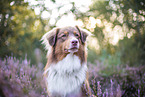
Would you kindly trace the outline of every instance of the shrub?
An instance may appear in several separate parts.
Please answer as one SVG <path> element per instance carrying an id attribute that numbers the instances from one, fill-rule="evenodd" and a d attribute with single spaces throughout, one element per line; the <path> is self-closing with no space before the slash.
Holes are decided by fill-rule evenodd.
<path id="1" fill-rule="evenodd" d="M 144 87 L 145 81 L 145 66 L 137 67 L 131 67 L 125 66 L 127 67 L 115 66 L 111 68 L 113 69 L 109 69 L 111 73 L 109 75 L 104 73 L 109 73 L 109 71 L 106 72 L 105 69 L 106 71 L 108 67 L 105 67 L 104 64 L 97 61 L 96 65 L 90 64 L 89 65 L 89 73 L 91 86 L 93 94 L 98 97 L 144 97 L 145 95 L 145 85 Z"/>
<path id="2" fill-rule="evenodd" d="M 26 59 L 20 62 L 20 61 L 15 58 L 11 57 L 9 57 L 3 60 L 0 59 L 0 92 L 0 97 L 46 97 L 46 89 L 44 85 L 44 81 L 42 75 L 42 68 L 39 68 L 35 66 L 34 65 L 30 66 L 30 61 L 29 61 Z"/>
<path id="3" fill-rule="evenodd" d="M 101 97 L 144 97 L 145 95 L 145 86 L 144 88 L 145 80 L 145 66 L 139 67 L 120 67 L 115 65 L 111 70 L 111 66 L 109 69 L 111 71 L 107 71 L 108 67 L 107 65 L 105 68 L 104 62 L 100 63 L 99 61 L 96 61 L 96 65 L 89 63 L 89 79 L 92 92 L 94 96 Z M 11 57 L 8 57 L 3 60 L 0 59 L 0 97 L 48 97 L 46 92 L 46 88 L 44 82 L 44 81 L 42 74 L 42 70 L 43 66 L 44 65 L 40 64 L 38 66 L 32 65 L 30 67 L 30 61 L 28 61 L 25 57 L 25 60 L 21 61 L 20 61 L 15 58 Z M 105 73 L 110 73 L 108 74 Z"/>

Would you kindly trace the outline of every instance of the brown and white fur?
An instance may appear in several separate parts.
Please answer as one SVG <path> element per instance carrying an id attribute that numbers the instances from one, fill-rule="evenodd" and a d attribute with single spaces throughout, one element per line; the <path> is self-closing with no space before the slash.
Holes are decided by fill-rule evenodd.
<path id="1" fill-rule="evenodd" d="M 48 94 L 51 97 L 87 97 L 91 95 L 88 81 L 88 77 L 87 58 L 87 53 L 86 40 L 88 35 L 90 35 L 90 32 L 77 26 L 73 27 L 71 27 L 55 28 L 48 32 L 42 37 L 43 43 L 44 44 L 45 44 L 47 51 L 48 49 L 47 56 L 47 63 L 44 69 L 44 76 L 46 80 L 46 82 Z M 87 88 L 87 92 L 86 90 Z"/>

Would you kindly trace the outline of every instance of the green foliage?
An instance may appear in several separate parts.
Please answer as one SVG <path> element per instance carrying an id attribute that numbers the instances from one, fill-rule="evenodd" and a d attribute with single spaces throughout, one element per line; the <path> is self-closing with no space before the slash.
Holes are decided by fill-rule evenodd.
<path id="1" fill-rule="evenodd" d="M 12 55 L 17 57 L 18 58 L 20 57 L 25 58 L 26 54 L 29 59 L 31 59 L 32 64 L 36 63 L 36 55 L 34 52 L 35 49 L 38 48 L 42 50 L 43 50 L 42 47 L 40 40 L 41 36 L 46 32 L 44 29 L 45 26 L 43 26 L 40 20 L 40 18 L 35 15 L 34 10 L 29 7 L 27 2 L 25 2 L 22 0 L 17 1 L 13 0 L 7 0 L 3 1 L 4 0 L 0 1 L 2 7 L 0 9 L 1 20 L 0 27 L 1 34 L 0 37 L 1 42 L 0 43 L 0 55 L 2 58 Z M 42 58 L 43 62 L 47 62 L 43 60 L 45 60 L 44 53 L 42 52 L 40 56 L 44 56 Z M 46 23 L 47 23 L 47 21 L 43 22 Z"/>
<path id="2" fill-rule="evenodd" d="M 88 62 L 95 63 L 96 60 L 100 60 L 99 61 L 104 63 L 106 67 L 111 67 L 115 65 L 116 66 L 120 65 L 122 63 L 121 60 L 121 53 L 116 51 L 115 53 L 112 53 L 112 51 L 108 51 L 105 49 L 101 50 L 100 54 L 97 54 L 95 50 L 96 49 L 89 49 L 88 52 Z"/>
<path id="3" fill-rule="evenodd" d="M 75 2 L 69 2 L 70 5 L 72 5 L 68 10 L 63 12 L 64 13 L 59 13 L 63 7 L 64 8 L 68 4 L 63 4 L 57 7 L 59 15 L 55 19 L 55 24 L 50 25 L 49 21 L 52 16 L 53 10 L 46 7 L 44 3 L 39 3 L 35 5 L 31 5 L 23 0 L 1 0 L 0 3 L 0 42 L 0 58 L 4 58 L 11 55 L 15 56 L 18 58 L 20 57 L 25 58 L 26 54 L 29 59 L 30 59 L 32 64 L 37 63 L 37 58 L 41 62 L 46 63 L 45 54 L 44 50 L 41 44 L 40 40 L 43 34 L 52 28 L 56 26 L 57 23 L 61 17 L 70 13 L 73 13 L 76 19 L 81 19 L 84 24 L 85 28 L 87 28 L 89 17 L 93 17 L 96 19 L 100 19 L 102 23 L 107 22 L 112 24 L 112 30 L 116 26 L 120 26 L 123 30 L 126 35 L 124 39 L 120 40 L 119 44 L 115 46 L 113 45 L 106 39 L 104 30 L 106 25 L 104 24 L 101 26 L 95 25 L 94 31 L 92 31 L 95 38 L 97 38 L 100 48 L 100 52 L 98 52 L 94 49 L 89 48 L 88 59 L 89 62 L 95 62 L 96 59 L 106 63 L 105 64 L 113 65 L 120 64 L 124 64 L 128 63 L 132 65 L 135 64 L 144 64 L 145 52 L 144 46 L 145 42 L 145 29 L 144 20 L 145 0 L 122 0 L 114 1 L 94 0 L 90 8 L 87 12 L 81 12 L 79 8 L 77 7 Z M 41 14 L 46 10 L 51 15 L 46 19 L 42 18 Z M 40 14 L 36 15 L 33 9 L 38 7 L 40 8 Z M 132 32 L 130 31 L 135 30 L 130 39 L 127 36 L 127 34 Z M 36 48 L 40 50 L 40 56 L 35 53 Z M 54 0 L 50 0 L 54 4 L 58 1 Z M 37 3 L 40 0 L 36 0 Z"/>
<path id="4" fill-rule="evenodd" d="M 115 65 L 120 65 L 121 63 L 120 56 L 120 54 L 121 53 L 117 52 L 113 54 L 108 53 L 106 50 L 102 50 L 99 60 L 103 62 L 105 63 L 103 64 L 106 64 L 110 66 Z"/>
<path id="5" fill-rule="evenodd" d="M 97 61 L 98 55 L 97 57 L 95 49 L 90 49 L 89 47 L 88 52 L 88 59 L 87 57 L 88 62 L 94 63 L 95 61 L 96 59 Z"/>
<path id="6" fill-rule="evenodd" d="M 11 51 L 7 45 L 10 43 L 8 41 L 9 37 L 14 37 L 12 36 L 18 37 L 13 33 L 17 33 L 13 31 L 13 29 L 16 25 L 17 27 L 17 22 L 13 20 L 11 19 L 13 19 L 16 12 L 18 12 L 19 7 L 18 9 L 17 7 L 22 3 L 22 5 L 23 6 L 27 6 L 27 4 L 25 3 L 23 3 L 22 2 L 24 1 L 20 0 L 19 0 L 12 6 L 9 4 L 13 1 L 11 0 L 1 0 L 0 3 L 1 7 L 0 8 L 0 21 L 1 19 L 0 26 L 0 42 L 1 40 L 0 45 L 1 56 L 4 57 L 6 55 L 10 55 Z M 13 40 L 12 42 L 14 42 Z"/>
<path id="7" fill-rule="evenodd" d="M 120 53 L 121 51 L 121 59 L 125 65 L 126 62 L 127 63 L 129 63 L 131 65 L 136 65 L 140 64 L 141 65 L 145 64 L 145 60 L 144 62 L 145 56 L 145 50 L 144 46 L 145 40 L 145 33 L 144 35 L 143 33 L 142 38 L 141 40 L 137 40 L 133 37 L 129 39 L 126 37 L 122 40 L 119 42 L 119 48 L 118 46 Z"/>
<path id="8" fill-rule="evenodd" d="M 131 65 L 140 64 L 144 64 L 145 62 L 145 52 L 143 44 L 145 44 L 144 37 L 145 32 L 144 30 L 145 26 L 144 19 L 145 19 L 144 15 L 145 5 L 145 1 L 143 0 L 126 0 L 112 1 L 114 0 L 109 1 L 99 0 L 94 0 L 88 12 L 92 14 L 89 16 L 92 16 L 97 19 L 98 17 L 102 22 L 104 21 L 108 21 L 106 22 L 113 24 L 112 29 L 117 25 L 121 27 L 122 27 L 124 33 L 126 33 L 126 35 L 124 39 L 122 41 L 121 39 L 118 46 L 116 47 L 112 45 L 110 45 L 109 41 L 106 42 L 104 35 L 103 29 L 105 28 L 105 25 L 104 25 L 100 27 L 96 26 L 93 33 L 98 40 L 99 42 L 100 47 L 102 51 L 100 52 L 103 52 L 100 57 L 101 57 L 101 61 L 104 61 L 109 60 L 107 61 L 110 65 L 110 63 L 120 63 L 124 64 L 127 63 Z M 128 36 L 127 38 L 128 33 L 131 33 L 132 31 L 133 29 L 135 33 L 134 32 L 130 39 Z M 114 49 L 114 47 L 116 48 L 115 53 L 110 53 L 111 49 Z M 114 59 L 116 60 L 116 62 L 111 60 Z M 106 48 L 106 50 L 104 53 L 104 48 Z M 115 58 L 118 57 L 118 59 Z"/>
<path id="9" fill-rule="evenodd" d="M 54 27 L 55 27 L 57 22 L 62 16 L 72 12 L 76 12 L 75 2 L 71 2 L 70 3 L 72 6 L 69 11 L 66 11 L 54 19 L 56 19 L 54 24 L 50 25 L 49 22 L 49 21 L 52 16 L 48 17 L 48 19 L 45 19 L 41 16 L 44 11 L 47 11 L 51 15 L 53 12 L 53 8 L 52 10 L 46 7 L 44 2 L 41 2 L 41 0 L 37 0 L 35 1 L 39 4 L 30 5 L 26 0 L 1 0 L 0 3 L 0 42 L 0 56 L 1 58 L 5 58 L 7 56 L 15 56 L 18 58 L 22 58 L 24 59 L 26 55 L 31 61 L 31 64 L 38 64 L 37 61 L 38 58 L 41 63 L 46 63 L 46 57 L 45 59 L 46 52 L 45 52 L 40 40 L 42 36 L 45 33 Z M 40 8 L 40 14 L 36 15 L 34 11 L 34 8 Z M 63 5 L 58 6 L 58 13 L 61 9 L 61 8 L 65 7 L 65 4 Z M 40 55 L 36 55 L 35 49 L 39 49 Z M 55 4 L 56 2 L 56 0 L 51 0 L 51 2 Z"/>

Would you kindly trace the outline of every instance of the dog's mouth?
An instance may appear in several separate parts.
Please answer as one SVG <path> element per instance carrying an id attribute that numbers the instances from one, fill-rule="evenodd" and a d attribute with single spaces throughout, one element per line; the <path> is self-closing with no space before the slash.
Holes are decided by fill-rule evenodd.
<path id="1" fill-rule="evenodd" d="M 69 49 L 65 49 L 63 50 L 67 53 L 68 52 L 77 52 L 78 50 L 78 48 L 77 47 L 73 47 Z"/>

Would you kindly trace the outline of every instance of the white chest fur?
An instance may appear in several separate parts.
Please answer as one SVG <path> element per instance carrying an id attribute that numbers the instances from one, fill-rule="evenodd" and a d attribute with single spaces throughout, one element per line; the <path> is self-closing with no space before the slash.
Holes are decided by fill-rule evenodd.
<path id="1" fill-rule="evenodd" d="M 52 94 L 56 94 L 59 93 L 57 94 L 62 95 L 64 96 L 68 94 L 73 93 L 73 94 L 79 92 L 81 87 L 81 86 L 85 80 L 86 78 L 86 74 L 87 68 L 86 64 L 82 64 L 81 66 L 81 62 L 78 56 L 72 54 L 68 54 L 64 59 L 60 61 L 56 64 L 51 64 L 49 68 L 46 71 L 48 75 L 46 79 L 47 81 L 48 86 L 47 87 L 48 91 Z"/>

